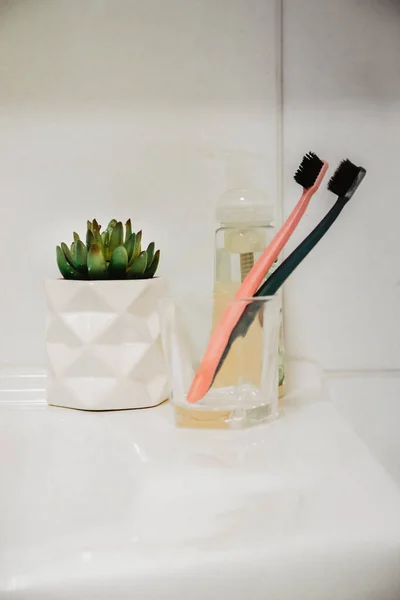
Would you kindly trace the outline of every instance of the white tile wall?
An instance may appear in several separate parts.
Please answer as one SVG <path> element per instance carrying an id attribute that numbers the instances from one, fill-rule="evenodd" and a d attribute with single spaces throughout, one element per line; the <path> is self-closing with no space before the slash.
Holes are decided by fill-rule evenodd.
<path id="1" fill-rule="evenodd" d="M 0 364 L 39 365 L 43 364 L 42 333 L 45 313 L 41 280 L 57 275 L 53 246 L 95 214 L 103 221 L 112 214 L 124 219 L 131 215 L 163 249 L 162 273 L 169 277 L 174 289 L 207 290 L 211 286 L 214 201 L 225 185 L 221 168 L 204 156 L 210 150 L 230 148 L 265 152 L 267 169 L 265 175 L 272 199 L 276 197 L 276 53 L 275 0 L 34 0 L 3 0 L 0 4 L 0 172 L 1 260 Z M 369 169 L 365 183 L 329 235 L 291 280 L 286 289 L 286 332 L 290 354 L 310 358 L 331 369 L 400 368 L 400 238 L 398 234 L 400 207 L 397 197 L 397 158 L 400 148 L 400 4 L 394 0 L 284 0 L 284 117 L 285 213 L 290 211 L 300 192 L 290 178 L 306 148 L 312 148 L 335 165 L 345 155 Z M 297 242 L 332 204 L 333 198 L 326 192 L 314 200 L 296 238 Z"/>
<path id="2" fill-rule="evenodd" d="M 96 216 L 103 224 L 109 217 L 133 218 L 137 227 L 143 227 L 145 240 L 155 239 L 163 251 L 160 272 L 169 278 L 174 290 L 188 289 L 208 293 L 212 284 L 214 212 L 215 199 L 224 191 L 225 180 L 221 163 L 206 158 L 208 152 L 223 149 L 263 151 L 267 167 L 265 175 L 273 201 L 276 196 L 276 79 L 275 0 L 112 0 L 43 0 L 27 1 L 9 0 L 0 4 L 0 185 L 2 234 L 0 238 L 2 289 L 0 320 L 0 364 L 43 365 L 42 333 L 45 314 L 42 279 L 56 276 L 55 244 L 69 240 L 74 229 L 84 231 L 86 219 Z"/>
<path id="3" fill-rule="evenodd" d="M 285 290 L 288 347 L 293 354 L 313 359 L 332 369 L 400 369 L 400 204 L 399 199 L 400 111 L 400 2 L 385 0 L 286 0 L 285 4 L 284 65 L 285 89 L 284 139 L 285 165 L 285 213 L 289 212 L 297 199 L 299 191 L 290 179 L 304 147 L 312 148 L 335 166 L 341 158 L 347 156 L 368 169 L 367 178 L 334 228 L 293 277 Z M 334 196 L 327 193 L 314 199 L 296 237 L 296 242 L 310 230 L 332 203 Z"/>

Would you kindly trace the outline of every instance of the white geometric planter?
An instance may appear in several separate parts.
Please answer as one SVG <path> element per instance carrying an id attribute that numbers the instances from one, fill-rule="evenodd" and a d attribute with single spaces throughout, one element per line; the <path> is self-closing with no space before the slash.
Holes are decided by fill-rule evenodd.
<path id="1" fill-rule="evenodd" d="M 168 398 L 167 370 L 161 345 L 158 300 L 166 293 L 166 282 L 160 278 L 141 280 L 93 281 L 63 280 L 50 280 L 45 283 L 50 314 L 46 331 L 46 349 L 48 357 L 48 371 L 47 400 L 48 404 L 86 410 L 110 410 L 151 407 L 161 403 Z"/>

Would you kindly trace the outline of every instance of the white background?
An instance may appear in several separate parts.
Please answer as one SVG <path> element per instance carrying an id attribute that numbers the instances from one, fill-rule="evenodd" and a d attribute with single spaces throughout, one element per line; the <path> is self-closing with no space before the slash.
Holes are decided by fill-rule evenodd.
<path id="1" fill-rule="evenodd" d="M 45 313 L 43 278 L 59 276 L 55 261 L 55 246 L 63 240 L 69 242 L 74 228 L 84 234 L 87 219 L 97 217 L 104 225 L 111 216 L 124 220 L 131 216 L 137 229 L 143 227 L 145 242 L 155 239 L 162 252 L 160 273 L 168 277 L 173 290 L 187 290 L 210 294 L 213 285 L 214 204 L 226 185 L 222 161 L 210 158 L 210 153 L 228 150 L 263 151 L 267 168 L 265 175 L 272 201 L 276 199 L 276 107 L 275 2 L 236 0 L 12 0 L 0 3 L 0 185 L 2 233 L 0 237 L 0 249 L 2 278 L 0 363 L 40 366 L 44 363 L 43 336 Z"/>
<path id="2" fill-rule="evenodd" d="M 285 2 L 284 40 L 285 113 L 284 118 L 285 212 L 292 208 L 298 193 L 290 183 L 289 177 L 304 143 L 327 157 L 334 166 L 345 155 L 368 169 L 367 178 L 336 226 L 295 274 L 286 289 L 287 338 L 292 353 L 312 358 L 332 369 L 398 369 L 400 365 L 400 205 L 399 198 L 400 110 L 400 3 L 396 0 L 290 0 Z M 325 197 L 315 198 L 296 237 L 304 235 L 333 200 L 328 192 Z"/>
<path id="3" fill-rule="evenodd" d="M 62 240 L 69 242 L 73 228 L 83 232 L 87 218 L 132 217 L 148 242 L 154 238 L 163 251 L 161 273 L 169 278 L 174 290 L 188 289 L 207 293 L 211 290 L 215 201 L 225 187 L 221 162 L 209 158 L 209 152 L 230 149 L 263 151 L 266 167 L 264 182 L 273 201 L 276 197 L 276 2 L 266 0 L 4 0 L 0 1 L 0 254 L 1 258 L 0 365 L 42 366 L 44 362 L 42 335 L 45 316 L 43 278 L 57 276 L 54 247 Z M 288 353 L 314 360 L 331 369 L 400 369 L 399 266 L 400 251 L 398 183 L 400 75 L 400 3 L 387 0 L 285 0 L 284 5 L 284 113 L 284 211 L 287 215 L 300 194 L 291 177 L 303 153 L 312 148 L 335 166 L 344 155 L 368 168 L 368 177 L 334 229 L 291 280 L 285 292 Z M 315 198 L 296 238 L 297 242 L 332 204 L 333 198 L 327 193 Z"/>

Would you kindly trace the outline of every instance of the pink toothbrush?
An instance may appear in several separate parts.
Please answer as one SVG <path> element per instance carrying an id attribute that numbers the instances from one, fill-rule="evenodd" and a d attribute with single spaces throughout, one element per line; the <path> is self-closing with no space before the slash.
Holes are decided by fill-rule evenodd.
<path id="1" fill-rule="evenodd" d="M 320 159 L 316 154 L 309 152 L 304 157 L 294 177 L 295 181 L 303 186 L 303 193 L 298 203 L 286 221 L 245 278 L 235 296 L 236 300 L 250 298 L 254 295 L 261 283 L 294 231 L 302 217 L 312 197 L 318 190 L 328 169 L 328 163 Z M 233 329 L 236 325 L 246 307 L 246 302 L 234 302 L 225 309 L 219 322 L 211 336 L 203 358 L 187 395 L 187 402 L 195 403 L 205 396 L 212 384 L 220 360 Z"/>

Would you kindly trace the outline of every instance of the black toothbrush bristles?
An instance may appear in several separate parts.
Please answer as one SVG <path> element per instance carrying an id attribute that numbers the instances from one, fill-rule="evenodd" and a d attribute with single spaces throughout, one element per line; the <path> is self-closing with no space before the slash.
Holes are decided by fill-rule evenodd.
<path id="1" fill-rule="evenodd" d="M 342 160 L 335 172 L 329 181 L 327 186 L 329 191 L 342 198 L 346 198 L 352 190 L 353 187 L 359 179 L 361 175 L 365 174 L 365 170 L 361 167 L 357 166 L 349 160 L 347 159 Z"/>
<path id="2" fill-rule="evenodd" d="M 322 160 L 313 152 L 309 152 L 304 156 L 302 161 L 297 171 L 294 176 L 295 181 L 305 189 L 311 188 L 315 183 L 324 164 Z"/>

